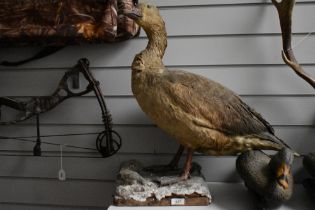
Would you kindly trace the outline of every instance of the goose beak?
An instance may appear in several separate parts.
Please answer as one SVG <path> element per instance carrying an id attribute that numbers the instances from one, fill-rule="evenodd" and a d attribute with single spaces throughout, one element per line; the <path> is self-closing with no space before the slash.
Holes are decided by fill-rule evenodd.
<path id="1" fill-rule="evenodd" d="M 279 185 L 285 189 L 288 189 L 289 187 L 289 183 L 288 178 L 291 173 L 290 166 L 286 165 L 287 164 L 283 164 L 278 168 L 277 173 L 277 181 Z"/>
<path id="2" fill-rule="evenodd" d="M 137 20 L 141 18 L 142 16 L 140 9 L 139 9 L 136 7 L 130 10 L 127 10 L 127 9 L 123 11 L 123 14 L 128 17 L 134 20 Z"/>

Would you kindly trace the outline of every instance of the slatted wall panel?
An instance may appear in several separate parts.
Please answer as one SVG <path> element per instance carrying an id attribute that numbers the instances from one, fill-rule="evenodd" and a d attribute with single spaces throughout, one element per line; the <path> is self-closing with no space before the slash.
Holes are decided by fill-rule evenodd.
<path id="1" fill-rule="evenodd" d="M 72 156 L 64 159 L 64 166 L 68 179 L 65 183 L 57 181 L 56 177 L 59 166 L 59 147 L 42 145 L 43 155 L 48 157 L 26 157 L 31 154 L 33 145 L 9 140 L 1 140 L 0 145 L 0 209 L 16 210 L 21 209 L 66 210 L 103 209 L 110 204 L 112 198 L 115 175 L 122 160 L 138 159 L 147 164 L 162 164 L 168 161 L 177 148 L 177 143 L 155 126 L 141 111 L 132 95 L 130 88 L 130 65 L 135 54 L 145 47 L 147 40 L 143 31 L 139 38 L 127 42 L 115 44 L 72 46 L 46 58 L 17 68 L 0 68 L 0 95 L 18 97 L 22 99 L 29 96 L 48 95 L 52 93 L 66 69 L 74 65 L 79 58 L 86 57 L 91 61 L 91 68 L 96 77 L 100 80 L 109 108 L 113 116 L 115 128 L 123 137 L 123 146 L 119 154 L 107 159 L 98 158 L 98 153 L 77 149 L 65 149 L 65 155 Z M 283 64 L 280 53 L 281 49 L 281 41 L 277 14 L 270 1 L 260 0 L 150 0 L 161 8 L 161 13 L 166 21 L 169 39 L 169 43 L 165 58 L 165 64 L 172 69 L 182 69 L 202 75 L 222 83 L 242 96 L 244 100 L 258 111 L 274 126 L 277 134 L 299 152 L 305 153 L 315 148 L 315 111 L 314 107 L 315 99 L 314 90 L 298 77 L 287 67 Z M 41 116 L 43 134 L 86 132 L 96 132 L 102 130 L 98 105 L 96 99 L 92 94 L 87 96 L 68 100 L 52 111 Z M 239 179 L 235 172 L 235 157 L 208 157 L 197 154 L 194 161 L 201 163 L 207 182 L 238 182 Z M 312 30 L 315 17 L 315 0 L 299 0 L 296 6 L 294 16 L 294 43 Z M 297 58 L 311 74 L 315 76 L 315 36 L 311 35 L 296 51 Z M 6 136 L 18 136 L 33 135 L 37 132 L 32 119 L 16 125 L 0 127 L 0 134 Z M 46 141 L 90 147 L 95 147 L 95 136 L 50 138 Z M 1 59 L 21 59 L 37 51 L 36 47 L 20 49 L 0 49 Z M 297 160 L 294 169 L 298 181 L 306 174 L 301 169 L 301 160 Z M 81 85 L 86 84 L 82 79 Z M 2 113 L 3 119 L 7 115 Z"/>

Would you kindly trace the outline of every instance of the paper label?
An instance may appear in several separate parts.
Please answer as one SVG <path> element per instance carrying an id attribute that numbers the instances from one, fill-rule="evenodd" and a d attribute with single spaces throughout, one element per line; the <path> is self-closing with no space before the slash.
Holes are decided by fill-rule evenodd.
<path id="1" fill-rule="evenodd" d="M 174 204 L 174 206 L 185 205 L 185 199 L 183 198 L 173 198 L 172 197 L 171 202 L 172 207 Z"/>

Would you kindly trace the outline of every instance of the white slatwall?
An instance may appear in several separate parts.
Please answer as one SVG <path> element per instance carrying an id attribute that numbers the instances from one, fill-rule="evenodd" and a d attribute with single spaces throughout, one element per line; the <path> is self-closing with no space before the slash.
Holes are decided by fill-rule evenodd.
<path id="1" fill-rule="evenodd" d="M 123 146 L 119 154 L 107 159 L 95 158 L 99 154 L 77 149 L 65 149 L 65 155 L 73 156 L 64 160 L 64 166 L 67 172 L 68 181 L 60 182 L 55 179 L 59 168 L 58 147 L 43 145 L 43 155 L 53 157 L 24 157 L 31 154 L 33 145 L 7 140 L 0 141 L 0 209 L 12 210 L 23 209 L 64 210 L 103 209 L 111 203 L 115 176 L 121 162 L 130 159 L 140 159 L 146 164 L 162 164 L 168 162 L 178 145 L 158 128 L 143 114 L 133 97 L 130 88 L 130 65 L 135 54 L 145 47 L 147 40 L 143 31 L 138 39 L 116 44 L 73 46 L 65 49 L 47 58 L 16 68 L 0 68 L 0 96 L 16 96 L 22 99 L 28 96 L 45 95 L 52 93 L 66 69 L 74 65 L 79 58 L 86 57 L 91 61 L 92 71 L 100 81 L 106 97 L 106 101 L 114 119 L 115 129 L 123 136 Z M 272 4 L 266 0 L 150 0 L 161 7 L 161 13 L 166 21 L 169 38 L 169 44 L 165 58 L 165 64 L 169 67 L 182 69 L 202 75 L 220 82 L 241 95 L 245 101 L 258 111 L 274 126 L 277 134 L 299 152 L 305 153 L 315 148 L 315 111 L 314 107 L 315 99 L 314 90 L 283 64 L 280 53 L 281 49 L 281 42 L 278 16 Z M 41 116 L 43 134 L 87 132 L 96 132 L 102 129 L 97 101 L 93 95 L 68 100 L 52 111 Z M 235 172 L 235 157 L 208 157 L 197 154 L 194 161 L 201 163 L 207 182 L 238 182 L 239 179 Z M 296 5 L 293 24 L 294 43 L 314 28 L 313 21 L 315 17 L 315 0 L 300 0 Z M 304 65 L 306 70 L 315 76 L 315 36 L 313 35 L 296 49 L 297 59 Z M 34 120 L 29 120 L 18 125 L 0 126 L 0 135 L 23 136 L 36 134 Z M 88 147 L 95 147 L 94 136 L 82 136 L 78 137 L 63 137 L 46 139 L 51 142 L 73 144 Z M 37 51 L 34 47 L 20 49 L 0 49 L 1 59 L 21 59 Z M 301 168 L 301 160 L 297 160 L 293 167 L 298 181 L 305 177 L 305 173 Z M 2 118 L 6 119 L 6 114 L 2 112 Z"/>

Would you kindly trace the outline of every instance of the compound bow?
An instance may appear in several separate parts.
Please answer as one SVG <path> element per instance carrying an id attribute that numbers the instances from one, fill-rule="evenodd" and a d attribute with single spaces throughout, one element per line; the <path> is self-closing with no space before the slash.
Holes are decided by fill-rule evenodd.
<path id="1" fill-rule="evenodd" d="M 93 91 L 97 99 L 101 109 L 102 115 L 102 121 L 104 125 L 104 130 L 97 135 L 96 142 L 96 147 L 103 157 L 108 157 L 117 153 L 121 146 L 121 137 L 112 127 L 112 117 L 108 110 L 100 87 L 100 83 L 96 80 L 89 69 L 89 61 L 85 58 L 81 58 L 73 68 L 66 72 L 59 83 L 58 87 L 51 96 L 45 96 L 33 97 L 28 101 L 26 102 L 7 97 L 0 97 L 0 106 L 6 106 L 19 111 L 22 116 L 18 119 L 7 122 L 0 122 L 0 124 L 12 124 L 26 120 L 34 116 L 37 116 L 37 140 L 34 149 L 34 155 L 41 155 L 40 146 L 40 137 L 47 137 L 49 136 L 40 136 L 39 131 L 39 114 L 44 113 L 52 109 L 65 100 L 74 97 L 85 95 Z M 78 78 L 79 73 L 83 74 L 85 78 L 89 83 L 85 90 L 74 92 L 69 88 L 68 81 L 71 78 Z M 13 139 L 25 141 L 29 141 L 20 137 L 5 137 L 1 136 L 0 139 Z M 68 145 L 64 146 L 86 149 L 92 149 L 90 148 L 85 148 Z M 65 135 L 50 135 L 49 137 L 54 136 L 69 136 L 67 134 Z M 59 145 L 57 144 L 45 142 L 46 144 Z M 69 134 L 72 135 L 85 135 L 81 133 L 82 134 Z M 79 85 L 74 83 L 74 87 Z M 93 133 L 85 133 L 89 135 Z"/>

